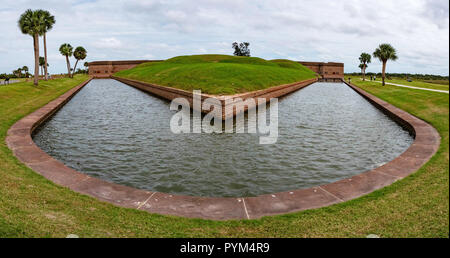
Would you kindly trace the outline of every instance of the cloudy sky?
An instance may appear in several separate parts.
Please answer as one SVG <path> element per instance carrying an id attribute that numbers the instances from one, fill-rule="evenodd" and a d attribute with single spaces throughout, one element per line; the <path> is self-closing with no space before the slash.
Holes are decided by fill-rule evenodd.
<path id="1" fill-rule="evenodd" d="M 388 63 L 388 72 L 423 73 L 449 75 L 449 4 L 447 0 L 344 0 L 338 1 L 326 0 L 245 0 L 197 0 L 193 1 L 171 0 L 42 0 L 0 0 L 0 73 L 10 72 L 23 64 L 33 68 L 33 50 L 32 37 L 21 33 L 17 25 L 18 18 L 27 8 L 48 10 L 56 17 L 56 24 L 48 34 L 48 54 L 51 73 L 60 73 L 65 71 L 65 59 L 58 52 L 59 45 L 66 42 L 74 46 L 84 46 L 88 51 L 87 61 L 101 60 L 164 59 L 180 55 L 215 53 L 232 54 L 231 43 L 235 41 L 249 41 L 252 55 L 266 59 L 285 58 L 295 60 L 345 62 L 345 72 L 358 71 L 358 57 L 361 52 L 372 53 L 380 43 L 390 43 L 397 49 L 399 61 Z M 367 71 L 377 72 L 381 70 L 381 64 L 374 60 Z"/>

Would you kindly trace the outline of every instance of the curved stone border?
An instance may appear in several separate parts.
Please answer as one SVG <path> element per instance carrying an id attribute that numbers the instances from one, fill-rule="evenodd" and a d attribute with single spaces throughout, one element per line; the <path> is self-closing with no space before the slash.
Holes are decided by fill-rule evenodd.
<path id="1" fill-rule="evenodd" d="M 143 210 L 154 213 L 218 220 L 237 219 L 253 219 L 268 215 L 280 214 L 322 207 L 356 198 L 388 185 L 416 171 L 434 155 L 440 145 L 440 137 L 436 130 L 427 123 L 388 103 L 350 84 L 346 83 L 366 99 L 407 128 L 416 136 L 412 145 L 401 155 L 385 165 L 361 174 L 329 184 L 310 188 L 244 198 L 219 198 L 183 196 L 140 190 L 104 181 L 73 170 L 50 156 L 36 146 L 31 137 L 32 131 L 60 108 L 85 85 L 92 79 L 90 79 L 17 122 L 9 129 L 6 139 L 7 144 L 17 158 L 38 173 L 57 184 L 67 187 L 73 190 L 119 206 Z"/>

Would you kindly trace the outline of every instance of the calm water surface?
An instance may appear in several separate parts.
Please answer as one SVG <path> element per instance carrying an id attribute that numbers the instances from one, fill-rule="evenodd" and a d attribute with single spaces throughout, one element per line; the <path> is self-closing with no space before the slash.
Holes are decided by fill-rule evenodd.
<path id="1" fill-rule="evenodd" d="M 309 187 L 333 182 L 377 167 L 395 158 L 408 148 L 413 139 L 408 133 L 346 85 L 339 83 L 316 83 L 281 99 L 279 103 L 279 135 L 277 144 L 267 145 L 258 144 L 258 134 L 174 134 L 170 131 L 169 120 L 176 111 L 170 111 L 168 102 L 152 96 L 115 80 L 93 80 L 83 89 L 52 118 L 36 131 L 33 139 L 43 150 L 74 169 L 105 180 L 142 189 L 169 193 L 202 196 L 251 196 Z"/>

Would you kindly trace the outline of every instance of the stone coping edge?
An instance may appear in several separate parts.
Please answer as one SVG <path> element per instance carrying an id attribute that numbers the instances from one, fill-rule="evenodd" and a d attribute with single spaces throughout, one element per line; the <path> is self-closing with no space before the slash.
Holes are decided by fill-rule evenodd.
<path id="1" fill-rule="evenodd" d="M 200 97 L 202 102 L 208 101 L 208 98 L 213 98 L 219 100 L 221 104 L 221 108 L 222 112 L 217 114 L 213 111 L 211 114 L 224 120 L 231 118 L 250 109 L 255 108 L 256 106 L 261 104 L 258 99 L 263 98 L 267 102 L 269 102 L 271 98 L 281 97 L 298 90 L 318 81 L 318 78 L 312 78 L 292 83 L 275 86 L 260 90 L 230 95 L 214 95 L 201 93 Z M 114 76 L 109 77 L 146 92 L 168 100 L 173 100 L 177 98 L 184 98 L 190 103 L 190 107 L 193 107 L 193 93 L 188 91 L 172 87 L 163 86 L 131 79 Z M 254 100 L 253 104 L 248 105 L 244 101 L 248 99 L 252 99 Z M 206 113 L 210 112 L 212 110 L 206 110 L 202 109 L 198 111 Z"/>
<path id="2" fill-rule="evenodd" d="M 66 187 L 72 190 L 118 206 L 137 209 L 159 214 L 216 220 L 247 219 L 255 219 L 265 216 L 288 213 L 328 206 L 356 198 L 391 184 L 396 181 L 407 176 L 416 171 L 432 157 L 440 145 L 440 137 L 437 131 L 429 124 L 351 84 L 345 83 L 379 108 L 401 123 L 407 126 L 415 136 L 413 144 L 403 153 L 393 160 L 372 170 L 329 184 L 308 188 L 252 197 L 236 198 L 204 197 L 184 196 L 141 190 L 108 182 L 92 177 L 69 168 L 40 149 L 33 141 L 31 135 L 34 129 L 56 112 L 92 79 L 91 78 L 39 109 L 15 123 L 8 131 L 6 139 L 7 145 L 18 159 L 33 170 L 56 184 Z"/>

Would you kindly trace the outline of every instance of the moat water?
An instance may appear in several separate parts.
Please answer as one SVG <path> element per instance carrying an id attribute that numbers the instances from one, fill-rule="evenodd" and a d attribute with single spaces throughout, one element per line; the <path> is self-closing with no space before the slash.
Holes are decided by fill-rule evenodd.
<path id="1" fill-rule="evenodd" d="M 206 134 L 175 134 L 171 132 L 169 122 L 175 111 L 168 110 L 170 103 L 114 80 L 105 79 L 91 81 L 58 112 L 34 133 L 34 140 L 40 148 L 73 169 L 112 182 L 152 191 L 197 196 L 217 196 L 236 197 L 257 195 L 310 187 L 329 183 L 361 173 L 382 165 L 398 156 L 412 144 L 413 140 L 409 133 L 343 83 L 316 83 L 284 97 L 279 100 L 279 136 L 276 144 L 259 145 L 259 135 L 222 133 Z"/>

